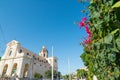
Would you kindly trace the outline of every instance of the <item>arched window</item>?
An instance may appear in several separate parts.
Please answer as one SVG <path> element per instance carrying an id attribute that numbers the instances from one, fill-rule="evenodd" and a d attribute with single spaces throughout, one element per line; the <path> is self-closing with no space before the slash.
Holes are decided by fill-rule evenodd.
<path id="1" fill-rule="evenodd" d="M 9 57 L 12 53 L 12 52 L 11 50 L 9 53 Z"/>
<path id="2" fill-rule="evenodd" d="M 22 53 L 22 49 L 21 50 L 20 48 L 19 53 Z"/>
<path id="3" fill-rule="evenodd" d="M 11 75 L 15 75 L 17 70 L 17 64 L 16 62 L 13 66 L 12 70 Z"/>
<path id="4" fill-rule="evenodd" d="M 44 52 L 44 56 L 45 58 L 45 54 Z"/>
<path id="5" fill-rule="evenodd" d="M 26 54 L 29 55 L 29 53 Z"/>
<path id="6" fill-rule="evenodd" d="M 6 73 L 8 68 L 8 64 L 7 63 L 4 67 L 2 74 L 2 76 L 6 75 Z"/>
<path id="7" fill-rule="evenodd" d="M 23 77 L 28 77 L 28 73 L 29 65 L 30 64 L 26 63 L 24 69 Z"/>

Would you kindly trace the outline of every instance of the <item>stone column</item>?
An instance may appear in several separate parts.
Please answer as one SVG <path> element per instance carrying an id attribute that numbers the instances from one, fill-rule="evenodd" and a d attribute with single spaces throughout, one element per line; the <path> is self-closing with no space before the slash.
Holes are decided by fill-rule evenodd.
<path id="1" fill-rule="evenodd" d="M 28 69 L 29 77 L 32 78 L 33 78 L 33 64 L 31 60 L 30 59 L 29 70 Z"/>
<path id="2" fill-rule="evenodd" d="M 4 66 L 5 63 L 3 59 L 1 62 L 0 60 L 0 76 L 1 78 L 2 74 L 5 64 Z"/>
<path id="3" fill-rule="evenodd" d="M 6 74 L 9 76 L 11 76 L 13 65 L 13 61 L 11 60 L 9 60 L 8 68 Z"/>
<path id="4" fill-rule="evenodd" d="M 22 74 L 23 71 L 21 70 L 23 69 L 22 66 L 23 68 L 22 59 L 20 59 L 20 61 L 18 63 L 17 69 L 17 73 L 18 77 L 21 77 L 19 78 L 23 77 Z"/>

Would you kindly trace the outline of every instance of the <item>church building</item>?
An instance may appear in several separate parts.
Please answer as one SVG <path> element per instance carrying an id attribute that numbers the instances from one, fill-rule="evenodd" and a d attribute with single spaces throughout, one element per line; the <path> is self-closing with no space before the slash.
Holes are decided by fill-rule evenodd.
<path id="1" fill-rule="evenodd" d="M 2 57 L 0 63 L 0 78 L 1 76 L 5 76 L 5 75 L 10 77 L 14 75 L 19 75 L 17 76 L 21 78 L 25 77 L 34 78 L 34 74 L 37 73 L 41 74 L 44 77 L 42 78 L 46 77 L 44 75 L 45 71 L 50 70 L 51 70 L 53 62 L 54 64 L 54 70 L 58 71 L 58 61 L 57 57 L 48 57 L 48 51 L 44 45 L 39 53 L 39 55 L 35 53 L 31 52 L 31 51 L 24 48 L 23 48 L 19 42 L 15 40 L 13 40 L 7 44 L 5 52 Z"/>

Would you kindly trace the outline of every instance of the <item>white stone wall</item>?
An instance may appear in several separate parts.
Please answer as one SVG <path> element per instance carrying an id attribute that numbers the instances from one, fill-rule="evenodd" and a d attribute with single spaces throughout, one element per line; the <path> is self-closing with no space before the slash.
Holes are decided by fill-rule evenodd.
<path id="1" fill-rule="evenodd" d="M 48 61 L 52 68 L 52 63 L 54 65 L 54 70 L 56 70 L 57 72 L 58 68 L 58 61 L 57 57 L 51 57 L 47 58 Z M 52 62 L 52 61 L 53 61 L 54 62 Z"/>
<path id="2" fill-rule="evenodd" d="M 0 65 L 1 70 L 0 71 L 0 77 L 2 75 L 3 69 L 6 64 L 8 64 L 8 68 L 6 74 L 7 76 L 11 76 L 12 69 L 14 64 L 16 63 L 17 65 L 17 71 L 16 72 L 18 76 L 20 74 L 20 70 L 22 62 L 22 58 L 13 58 L 11 59 L 5 59 L 1 60 Z"/>
<path id="3" fill-rule="evenodd" d="M 42 56 L 40 56 L 22 47 L 19 42 L 18 42 L 14 40 L 12 41 L 7 44 L 6 50 L 3 56 L 2 57 L 1 61 L 0 62 L 0 76 L 1 76 L 5 65 L 8 64 L 8 68 L 6 74 L 7 76 L 11 76 L 12 69 L 14 64 L 16 63 L 17 65 L 17 69 L 16 73 L 18 76 L 19 77 L 23 77 L 24 74 L 25 64 L 28 64 L 29 68 L 28 66 L 28 77 L 33 78 L 35 72 L 36 74 L 36 72 L 39 73 L 44 77 L 44 72 L 50 69 L 51 69 L 52 63 L 51 59 L 52 60 L 53 58 L 52 57 L 48 58 L 50 57 L 47 58 Z M 57 59 L 55 56 L 54 58 L 54 68 L 57 72 L 58 66 Z M 20 51 L 20 50 L 22 50 L 21 54 Z M 11 55 L 10 52 L 10 51 L 12 51 Z M 47 53 L 46 53 L 47 55 L 49 54 Z M 55 60 L 56 58 L 56 62 Z"/>

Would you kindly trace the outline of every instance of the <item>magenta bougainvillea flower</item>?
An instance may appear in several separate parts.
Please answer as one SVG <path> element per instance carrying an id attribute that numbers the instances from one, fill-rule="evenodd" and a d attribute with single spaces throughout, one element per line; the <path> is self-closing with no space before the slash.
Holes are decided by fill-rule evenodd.
<path id="1" fill-rule="evenodd" d="M 89 44 L 90 42 L 91 44 L 91 36 L 92 36 L 91 32 L 89 28 L 90 22 L 87 22 L 87 18 L 85 17 L 83 17 L 81 22 L 79 22 L 79 26 L 82 27 L 84 27 L 86 31 L 87 35 L 88 33 L 87 39 L 84 40 L 83 43 L 84 46 Z M 88 46 L 89 48 L 90 50 L 90 46 Z"/>
<path id="2" fill-rule="evenodd" d="M 89 26 L 85 27 L 86 31 L 88 35 L 87 39 L 88 38 L 91 38 L 92 35 L 89 28 L 87 27 Z"/>
<path id="3" fill-rule="evenodd" d="M 81 21 L 80 23 L 79 21 L 79 26 L 84 27 L 86 25 L 85 22 Z"/>
<path id="4" fill-rule="evenodd" d="M 85 17 L 83 17 L 81 22 L 79 22 L 79 26 L 81 27 L 85 27 L 87 24 L 86 25 L 87 18 Z"/>
<path id="5" fill-rule="evenodd" d="M 84 44 L 89 44 L 91 41 L 90 37 L 89 39 L 84 40 Z"/>
<path id="6" fill-rule="evenodd" d="M 87 21 L 87 19 L 88 18 L 84 17 L 83 16 L 82 21 L 86 22 L 84 21 Z"/>
<path id="7" fill-rule="evenodd" d="M 86 31 L 88 34 L 92 34 L 91 33 L 89 29 L 88 26 L 85 26 Z"/>
<path id="8" fill-rule="evenodd" d="M 87 21 L 86 23 L 87 19 L 86 17 L 83 17 L 81 22 L 79 22 L 79 26 L 82 27 L 88 26 L 87 25 Z"/>

